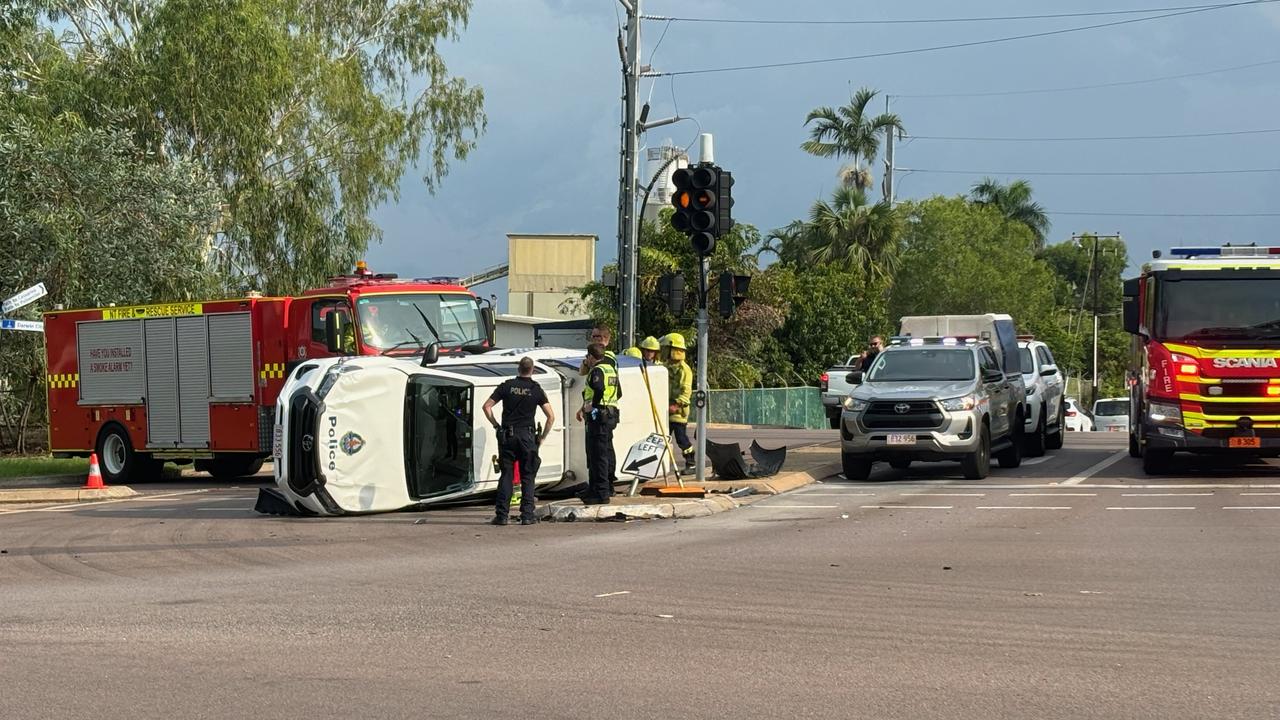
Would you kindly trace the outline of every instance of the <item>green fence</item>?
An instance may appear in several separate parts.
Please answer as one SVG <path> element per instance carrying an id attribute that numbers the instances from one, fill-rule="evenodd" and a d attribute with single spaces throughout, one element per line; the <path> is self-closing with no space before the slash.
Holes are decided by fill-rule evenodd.
<path id="1" fill-rule="evenodd" d="M 829 427 L 817 387 L 793 387 L 789 388 L 766 388 L 731 390 L 709 390 L 709 422 L 756 425 L 767 425 L 811 429 L 821 429 Z"/>

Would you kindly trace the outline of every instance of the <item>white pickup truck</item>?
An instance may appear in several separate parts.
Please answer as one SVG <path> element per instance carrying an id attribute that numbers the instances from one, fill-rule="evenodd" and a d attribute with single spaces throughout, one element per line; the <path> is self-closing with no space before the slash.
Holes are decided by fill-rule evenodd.
<path id="1" fill-rule="evenodd" d="M 304 362 L 287 377 L 277 404 L 274 459 L 276 487 L 261 491 L 258 510 L 272 514 L 337 515 L 395 511 L 494 492 L 499 478 L 498 440 L 480 408 L 500 382 L 515 376 L 518 359 L 526 354 L 535 360 L 534 378 L 545 390 L 557 413 L 554 430 L 540 448 L 541 464 L 535 480 L 539 487 L 572 486 L 586 482 L 585 424 L 575 419 L 585 378 L 577 374 L 585 353 L 579 350 L 542 348 L 500 351 L 467 357 L 447 357 L 423 366 L 414 358 L 394 357 L 327 358 Z M 620 465 L 631 446 L 668 425 L 667 376 L 664 367 L 649 364 L 647 373 L 652 403 L 639 360 L 619 355 L 621 421 L 613 435 Z"/>
<path id="2" fill-rule="evenodd" d="M 839 428 L 843 401 L 856 386 L 848 382 L 846 378 L 850 372 L 861 369 L 860 357 L 856 355 L 850 355 L 845 364 L 831 367 L 824 371 L 820 378 L 820 394 L 822 403 L 832 429 Z"/>

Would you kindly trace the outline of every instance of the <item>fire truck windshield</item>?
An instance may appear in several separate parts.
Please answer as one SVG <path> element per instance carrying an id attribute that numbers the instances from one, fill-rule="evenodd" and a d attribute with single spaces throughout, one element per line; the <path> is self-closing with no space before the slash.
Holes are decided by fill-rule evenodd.
<path id="1" fill-rule="evenodd" d="M 434 339 L 433 331 L 424 325 L 420 311 L 439 335 L 442 349 L 455 348 L 482 341 L 485 337 L 485 324 L 475 297 L 460 293 L 363 294 L 357 301 L 357 311 L 364 345 L 377 350 L 387 350 L 399 346 L 404 353 L 413 353 L 421 350 L 414 336 L 428 343 Z"/>
<path id="2" fill-rule="evenodd" d="M 1280 273 L 1274 278 L 1241 278 L 1185 279 L 1159 282 L 1157 290 L 1154 336 L 1157 340 L 1201 339 L 1239 340 L 1280 339 Z"/>

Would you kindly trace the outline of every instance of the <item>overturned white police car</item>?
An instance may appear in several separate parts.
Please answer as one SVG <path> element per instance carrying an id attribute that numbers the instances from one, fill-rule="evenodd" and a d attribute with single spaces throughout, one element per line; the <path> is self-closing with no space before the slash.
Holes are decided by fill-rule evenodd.
<path id="1" fill-rule="evenodd" d="M 543 387 L 556 410 L 555 428 L 541 448 L 537 484 L 541 488 L 567 487 L 586 483 L 585 426 L 575 418 L 585 378 L 578 374 L 585 352 L 554 348 L 506 350 L 465 357 L 444 357 L 423 366 L 416 358 L 376 357 L 330 358 L 303 362 L 287 378 L 277 402 L 274 445 L 275 487 L 262 490 L 257 510 L 272 514 L 335 515 L 396 511 L 495 492 L 500 475 L 497 434 L 485 419 L 480 407 L 502 381 L 516 376 L 519 358 L 528 355 L 535 360 L 534 379 Z M 613 435 L 618 458 L 623 460 L 629 447 L 655 432 L 655 418 L 664 435 L 667 424 L 667 373 L 661 366 L 647 365 L 648 390 L 639 359 L 618 357 L 621 420 Z"/>

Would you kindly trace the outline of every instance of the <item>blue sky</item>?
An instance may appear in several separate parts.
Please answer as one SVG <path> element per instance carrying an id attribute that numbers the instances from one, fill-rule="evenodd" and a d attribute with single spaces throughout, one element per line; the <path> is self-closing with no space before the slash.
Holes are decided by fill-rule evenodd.
<path id="1" fill-rule="evenodd" d="M 700 128 L 715 135 L 717 162 L 735 173 L 735 217 L 767 231 L 804 215 L 813 201 L 834 189 L 839 162 L 809 157 L 801 151 L 804 115 L 814 106 L 846 103 L 851 90 L 865 85 L 898 97 L 892 103 L 911 136 L 1058 137 L 1180 134 L 1280 128 L 1280 64 L 1178 80 L 1074 92 L 986 97 L 916 98 L 908 95 L 1055 88 L 1179 75 L 1280 59 L 1280 3 L 1210 12 L 1056 36 L 920 54 L 787 68 L 662 78 L 642 83 L 654 119 L 678 113 L 698 120 L 651 130 L 645 142 L 692 144 Z M 385 239 L 368 253 L 374 268 L 410 274 L 465 274 L 505 261 L 507 232 L 569 232 L 599 234 L 598 262 L 610 262 L 616 254 L 616 198 L 620 77 L 614 0 L 476 0 L 469 28 L 444 52 L 453 72 L 484 88 L 489 125 L 471 158 L 454 166 L 438 193 L 429 195 L 415 175 L 405 176 L 399 201 L 374 212 Z M 1280 133 L 1184 139 L 1099 142 L 985 142 L 914 139 L 899 145 L 897 165 L 905 169 L 979 171 L 965 174 L 904 173 L 897 179 L 899 200 L 965 192 L 986 171 L 1192 171 L 1280 168 Z M 931 25 L 734 25 L 647 21 L 644 26 L 644 61 L 661 72 L 867 54 L 1125 20 L 1125 16 Z M 1141 177 L 1028 176 L 1038 200 L 1051 212 L 1239 213 L 1280 211 L 1280 173 Z M 733 2 L 648 0 L 644 13 L 687 17 L 863 20 L 1101 11 L 1196 3 L 1157 0 L 957 3 L 932 0 L 895 3 L 737 0 Z M 1139 263 L 1154 249 L 1189 243 L 1252 242 L 1279 244 L 1280 217 L 1157 218 L 1053 215 L 1052 242 L 1082 231 L 1120 232 Z M 477 289 L 498 294 L 505 309 L 505 286 L 499 282 Z"/>

